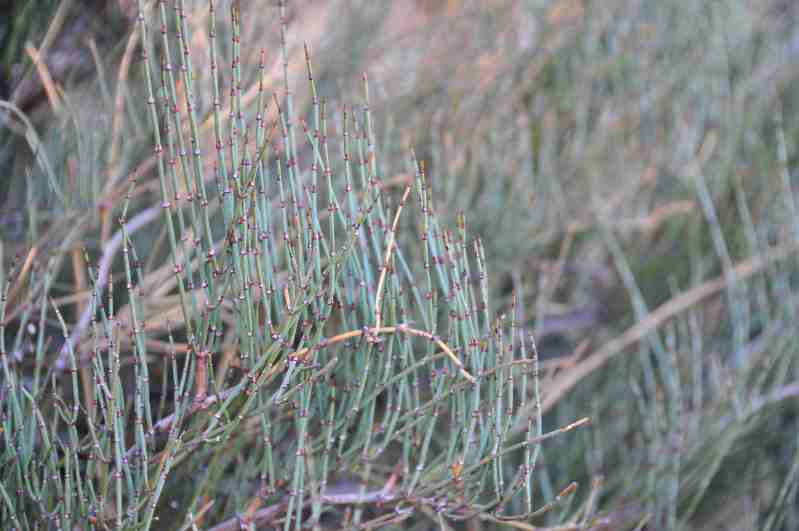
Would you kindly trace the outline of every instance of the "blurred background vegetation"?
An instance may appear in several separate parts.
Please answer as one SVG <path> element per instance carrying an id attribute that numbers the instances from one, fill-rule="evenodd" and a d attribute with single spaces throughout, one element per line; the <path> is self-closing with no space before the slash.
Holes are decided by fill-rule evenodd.
<path id="1" fill-rule="evenodd" d="M 362 72 L 368 74 L 381 177 L 399 191 L 410 178 L 407 161 L 411 147 L 424 163 L 441 223 L 455 227 L 460 212 L 485 246 L 492 311 L 510 312 L 513 294 L 522 294 L 519 325 L 534 333 L 542 359 L 541 390 L 547 430 L 588 415 L 593 426 L 567 434 L 543 449 L 540 488 L 546 501 L 572 480 L 578 483 L 577 499 L 595 504 L 610 529 L 799 529 L 799 443 L 796 315 L 799 235 L 796 188 L 799 99 L 799 4 L 785 0 L 675 0 L 470 0 L 346 1 L 296 0 L 288 4 L 289 72 L 299 116 L 311 112 L 302 42 L 311 49 L 319 95 L 330 102 L 332 122 L 339 123 L 343 104 L 360 100 Z M 37 248 L 38 256 L 63 262 L 53 286 L 67 324 L 74 325 L 84 303 L 67 297 L 86 288 L 76 269 L 83 249 L 97 257 L 111 236 L 131 177 L 139 181 L 133 209 L 159 204 L 142 74 L 131 33 L 137 10 L 132 0 L 0 2 L 0 97 L 14 104 L 30 123 L 6 113 L 0 133 L 0 235 L 5 270 Z M 241 0 L 242 82 L 246 105 L 253 105 L 261 49 L 266 50 L 266 80 L 278 88 L 282 71 L 277 3 Z M 206 2 L 193 2 L 188 14 L 198 84 L 209 79 Z M 155 269 L 169 253 L 156 225 L 136 235 Z M 410 220 L 400 237 L 414 260 L 415 222 Z M 197 106 L 208 113 L 211 95 L 200 92 Z M 230 57 L 229 42 L 219 38 L 222 57 Z"/>

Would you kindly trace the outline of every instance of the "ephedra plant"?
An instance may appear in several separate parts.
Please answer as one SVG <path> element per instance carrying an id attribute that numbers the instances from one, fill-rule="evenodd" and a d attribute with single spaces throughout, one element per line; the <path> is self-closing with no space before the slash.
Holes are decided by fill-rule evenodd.
<path id="1" fill-rule="evenodd" d="M 134 172 L 109 210 L 118 223 L 96 256 L 89 252 L 71 264 L 86 276 L 91 295 L 71 318 L 52 295 L 68 245 L 55 246 L 47 265 L 32 268 L 28 259 L 4 273 L 0 336 L 3 372 L 0 522 L 18 529 L 303 528 L 447 526 L 474 518 L 485 525 L 529 521 L 556 507 L 565 519 L 591 526 L 591 497 L 582 508 L 557 507 L 573 498 L 576 484 L 547 486 L 554 496 L 543 497 L 537 465 L 545 440 L 586 423 L 587 418 L 547 433 L 541 424 L 535 343 L 515 322 L 516 305 L 508 315 L 494 316 L 490 311 L 486 259 L 481 242 L 468 239 L 464 214 L 453 229 L 439 223 L 425 165 L 408 150 L 407 179 L 387 180 L 377 150 L 366 75 L 360 103 L 336 106 L 319 98 L 307 46 L 305 54 L 310 104 L 298 110 L 290 80 L 286 6 L 280 6 L 280 47 L 273 57 L 262 51 L 258 75 L 250 84 L 241 61 L 240 13 L 234 3 L 225 27 L 213 2 L 208 3 L 208 82 L 203 86 L 183 0 L 146 5 L 140 0 L 136 30 L 153 148 L 151 170 Z M 276 83 L 266 74 L 270 60 L 281 66 L 283 79 Z M 156 226 L 160 235 L 142 244 L 141 235 Z M 22 343 L 33 345 L 28 353 L 16 357 Z"/>

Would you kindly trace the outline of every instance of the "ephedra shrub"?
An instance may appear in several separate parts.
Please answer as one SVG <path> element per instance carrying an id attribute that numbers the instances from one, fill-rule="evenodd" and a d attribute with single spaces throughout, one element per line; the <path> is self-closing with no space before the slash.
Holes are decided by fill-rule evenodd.
<path id="1" fill-rule="evenodd" d="M 30 253 L 4 274 L 0 340 L 3 367 L 0 520 L 11 528 L 120 529 L 263 526 L 372 527 L 480 519 L 487 522 L 529 520 L 571 497 L 576 485 L 554 486 L 562 494 L 544 499 L 535 470 L 543 441 L 585 423 L 585 419 L 545 434 L 541 423 L 535 344 L 515 323 L 515 312 L 497 317 L 490 312 L 486 258 L 480 241 L 468 239 L 464 214 L 452 229 L 439 223 L 425 166 L 409 149 L 404 179 L 387 180 L 377 150 L 366 75 L 360 101 L 353 105 L 332 104 L 318 97 L 308 47 L 304 52 L 310 103 L 298 109 L 291 84 L 286 6 L 271 11 L 279 22 L 280 48 L 262 54 L 254 80 L 241 62 L 241 13 L 235 2 L 226 25 L 212 1 L 207 7 L 207 32 L 193 40 L 184 1 L 140 4 L 132 49 L 138 47 L 145 97 L 140 109 L 149 125 L 152 156 L 118 186 L 114 204 L 103 206 L 108 232 L 97 252 L 72 253 L 73 275 L 85 275 L 88 297 L 70 313 L 52 297 L 71 247 L 52 245 L 49 259 Z M 562 513 L 589 523 L 590 503 L 583 510 Z M 194 65 L 207 62 L 208 73 Z"/>

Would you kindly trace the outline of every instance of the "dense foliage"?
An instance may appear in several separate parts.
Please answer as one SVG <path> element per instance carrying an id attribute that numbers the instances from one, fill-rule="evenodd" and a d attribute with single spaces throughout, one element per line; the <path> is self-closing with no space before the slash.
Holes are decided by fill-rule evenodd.
<path id="1" fill-rule="evenodd" d="M 797 10 L 788 2 L 609 0 L 282 3 L 117 1 L 96 12 L 78 0 L 0 7 L 17 12 L 0 29 L 4 45 L 0 206 L 0 397 L 0 522 L 19 529 L 346 527 L 620 529 L 796 528 L 798 474 L 795 303 L 799 219 L 795 199 Z"/>

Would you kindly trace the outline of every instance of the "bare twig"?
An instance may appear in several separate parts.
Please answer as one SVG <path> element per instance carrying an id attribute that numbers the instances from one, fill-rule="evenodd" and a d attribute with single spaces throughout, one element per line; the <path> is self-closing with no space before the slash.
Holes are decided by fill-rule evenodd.
<path id="1" fill-rule="evenodd" d="M 25 47 L 26 52 L 35 66 L 41 79 L 48 100 L 53 111 L 56 112 L 60 109 L 61 104 L 57 89 L 49 70 L 40 53 L 31 43 L 27 43 Z"/>
<path id="2" fill-rule="evenodd" d="M 411 184 L 407 184 L 399 204 L 392 224 L 382 270 L 378 282 L 375 300 L 375 329 L 379 329 L 381 324 L 382 310 L 381 312 L 383 286 L 389 266 L 392 253 L 395 247 L 395 235 L 400 215 L 411 190 Z"/>
<path id="3" fill-rule="evenodd" d="M 397 501 L 404 497 L 391 489 L 387 489 L 388 485 L 380 490 L 363 493 L 359 492 L 360 484 L 347 482 L 337 485 L 333 485 L 320 495 L 320 500 L 324 503 L 332 505 L 352 505 L 386 503 Z M 208 530 L 209 531 L 230 531 L 239 529 L 242 522 L 260 525 L 265 524 L 279 516 L 288 508 L 288 497 L 284 497 L 280 502 L 254 512 L 245 519 L 237 517 L 226 521 Z M 311 503 L 306 501 L 306 505 Z"/>
<path id="4" fill-rule="evenodd" d="M 60 4 L 39 47 L 37 55 L 44 60 L 46 57 L 52 44 L 61 30 L 63 25 L 72 6 L 74 0 L 66 0 Z M 8 100 L 17 106 L 21 106 L 21 100 L 24 98 L 26 90 L 30 87 L 29 82 L 29 78 L 26 77 L 19 81 L 15 90 Z"/>
<path id="5" fill-rule="evenodd" d="M 403 333 L 425 338 L 435 342 L 438 347 L 449 357 L 458 368 L 461 375 L 472 383 L 476 382 L 475 378 L 466 370 L 460 360 L 446 343 L 429 332 L 412 328 L 405 324 L 401 324 L 396 326 L 392 326 L 362 330 L 354 330 L 340 334 L 326 340 L 327 345 L 341 342 L 346 340 L 364 335 L 364 333 L 373 335 Z M 300 357 L 305 355 L 310 352 L 311 347 L 307 347 L 296 351 L 294 355 Z"/>

